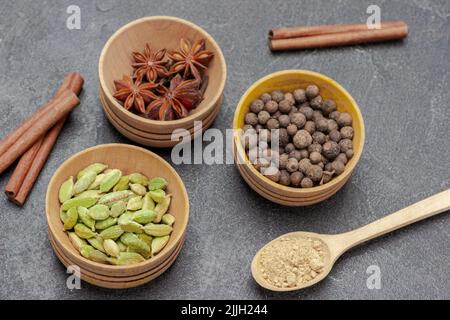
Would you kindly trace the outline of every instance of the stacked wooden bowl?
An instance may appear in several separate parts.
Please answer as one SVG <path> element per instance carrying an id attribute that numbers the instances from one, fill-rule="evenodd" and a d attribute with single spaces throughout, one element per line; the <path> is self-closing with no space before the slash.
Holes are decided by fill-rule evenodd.
<path id="1" fill-rule="evenodd" d="M 220 110 L 226 78 L 226 65 L 222 51 L 214 39 L 205 31 L 193 23 L 175 17 L 155 16 L 136 20 L 120 28 L 107 42 L 102 51 L 99 62 L 100 100 L 107 118 L 118 131 L 131 140 L 143 145 L 155 147 L 171 147 L 178 143 L 178 139 L 172 139 L 172 132 L 177 129 L 184 129 L 186 134 L 193 137 L 195 133 L 199 133 L 211 126 Z M 141 117 L 125 109 L 113 96 L 115 91 L 114 80 L 122 79 L 123 75 L 129 75 L 133 74 L 132 65 L 132 51 L 142 51 L 147 43 L 156 49 L 166 48 L 169 50 L 178 48 L 181 37 L 193 42 L 201 39 L 205 39 L 207 49 L 215 54 L 205 73 L 208 79 L 208 84 L 202 101 L 195 109 L 191 110 L 186 118 L 170 121 L 157 121 Z M 194 126 L 196 121 L 200 125 Z"/>
<path id="2" fill-rule="evenodd" d="M 365 139 L 364 122 L 359 108 L 354 100 L 348 92 L 334 80 L 319 73 L 303 70 L 287 70 L 271 74 L 255 82 L 242 97 L 236 109 L 233 123 L 234 135 L 233 143 L 234 159 L 239 172 L 252 189 L 265 198 L 276 203 L 289 206 L 306 206 L 320 202 L 334 195 L 349 179 L 361 156 Z M 310 84 L 316 84 L 320 89 L 320 93 L 324 99 L 332 99 L 336 102 L 338 111 L 351 113 L 353 120 L 354 136 L 353 141 L 354 155 L 346 165 L 343 173 L 329 182 L 323 185 L 305 189 L 284 186 L 272 181 L 257 171 L 250 161 L 242 144 L 239 129 L 243 128 L 245 115 L 249 110 L 251 102 L 266 92 L 271 92 L 275 90 L 292 91 L 298 88 L 305 88 Z"/>
<path id="3" fill-rule="evenodd" d="M 87 149 L 67 159 L 54 174 L 48 186 L 46 198 L 46 213 L 50 242 L 58 258 L 66 267 L 75 266 L 80 267 L 81 279 L 94 285 L 109 288 L 127 288 L 137 286 L 149 282 L 163 273 L 174 263 L 180 252 L 184 242 L 189 215 L 189 203 L 187 193 L 184 184 L 174 169 L 164 160 L 152 152 L 139 147 L 122 144 L 106 144 Z M 58 198 L 58 191 L 62 183 L 70 176 L 75 176 L 82 169 L 95 162 L 105 163 L 111 168 L 121 169 L 125 173 L 140 172 L 150 177 L 160 176 L 165 178 L 168 182 L 167 192 L 173 195 L 172 201 L 169 211 L 176 219 L 170 239 L 168 243 L 163 250 L 153 257 L 141 263 L 125 266 L 108 265 L 94 262 L 83 257 L 73 246 L 64 230 L 59 216 L 60 204 Z"/>

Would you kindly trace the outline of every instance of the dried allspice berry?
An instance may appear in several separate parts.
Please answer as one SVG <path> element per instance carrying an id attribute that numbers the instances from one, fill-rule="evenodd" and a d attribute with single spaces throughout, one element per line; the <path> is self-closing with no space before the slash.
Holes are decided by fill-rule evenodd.
<path id="1" fill-rule="evenodd" d="M 302 113 L 305 116 L 306 120 L 310 120 L 312 119 L 314 110 L 310 107 L 309 103 L 304 103 L 299 107 L 298 112 Z"/>
<path id="2" fill-rule="evenodd" d="M 271 114 L 275 113 L 278 109 L 278 103 L 276 101 L 272 100 L 271 100 L 267 102 L 264 107 L 264 110 L 270 113 Z"/>
<path id="3" fill-rule="evenodd" d="M 284 114 L 282 116 L 281 114 L 278 118 L 279 123 L 281 127 L 286 128 L 290 125 L 290 117 L 288 115 Z"/>
<path id="4" fill-rule="evenodd" d="M 315 130 L 315 125 L 314 121 L 307 121 L 304 126 L 303 129 L 310 133 L 311 134 L 313 134 L 314 133 L 316 129 Z"/>
<path id="5" fill-rule="evenodd" d="M 309 159 L 308 158 L 304 158 L 298 162 L 298 170 L 304 174 L 306 174 L 307 169 L 312 165 Z"/>
<path id="6" fill-rule="evenodd" d="M 291 183 L 290 174 L 289 172 L 285 170 L 281 170 L 280 172 L 279 183 L 282 185 L 289 186 Z"/>
<path id="7" fill-rule="evenodd" d="M 320 91 L 318 86 L 314 85 L 310 85 L 308 86 L 307 87 L 305 91 L 306 95 L 306 97 L 310 100 L 314 98 L 318 95 Z"/>
<path id="8" fill-rule="evenodd" d="M 312 152 L 311 152 L 309 157 L 312 164 L 318 164 L 320 163 L 322 159 L 322 155 L 318 152 L 314 151 Z"/>
<path id="9" fill-rule="evenodd" d="M 299 163 L 298 163 L 297 159 L 293 158 L 289 158 L 287 163 L 286 166 L 287 171 L 292 172 L 290 173 L 297 171 Z"/>
<path id="10" fill-rule="evenodd" d="M 293 138 L 293 142 L 296 148 L 301 149 L 308 147 L 312 142 L 312 138 L 309 132 L 305 130 L 299 130 L 295 135 Z"/>
<path id="11" fill-rule="evenodd" d="M 344 172 L 345 166 L 341 161 L 338 161 L 336 160 L 332 162 L 331 165 L 332 170 L 334 171 L 336 176 L 338 176 Z"/>
<path id="12" fill-rule="evenodd" d="M 272 130 L 279 129 L 280 125 L 278 120 L 273 118 L 272 118 L 268 120 L 266 124 L 267 129 Z"/>
<path id="13" fill-rule="evenodd" d="M 341 153 L 336 157 L 335 161 L 339 161 L 343 163 L 345 165 L 348 161 L 347 157 L 345 153 Z"/>
<path id="14" fill-rule="evenodd" d="M 316 165 L 310 165 L 306 170 L 306 176 L 312 180 L 314 182 L 320 182 L 321 178 L 322 178 L 323 170 L 320 166 Z"/>
<path id="15" fill-rule="evenodd" d="M 342 139 L 339 143 L 340 151 L 344 152 L 345 153 L 349 150 L 353 148 L 353 144 L 352 140 L 348 139 Z"/>
<path id="16" fill-rule="evenodd" d="M 353 129 L 351 126 L 345 126 L 341 128 L 340 132 L 343 139 L 353 139 L 354 130 Z"/>
<path id="17" fill-rule="evenodd" d="M 261 111 L 263 110 L 264 106 L 264 102 L 262 100 L 258 99 L 252 102 L 250 106 L 250 110 L 254 113 L 257 114 Z"/>
<path id="18" fill-rule="evenodd" d="M 253 126 L 257 124 L 258 122 L 258 118 L 256 114 L 251 112 L 250 112 L 245 115 L 245 123 Z"/>
<path id="19" fill-rule="evenodd" d="M 287 128 L 286 127 L 289 136 L 293 136 L 297 133 L 298 129 L 298 128 L 294 123 L 293 125 L 292 123 L 288 125 Z"/>
<path id="20" fill-rule="evenodd" d="M 329 159 L 333 159 L 337 157 L 339 154 L 341 150 L 339 145 L 336 142 L 332 141 L 327 141 L 327 142 L 323 144 L 323 148 L 322 152 L 325 157 Z"/>
<path id="21" fill-rule="evenodd" d="M 293 93 L 294 98 L 297 103 L 303 103 L 307 101 L 306 93 L 304 89 L 296 89 Z"/>
<path id="22" fill-rule="evenodd" d="M 323 148 L 321 144 L 317 143 L 312 143 L 312 144 L 308 146 L 308 152 L 310 153 L 315 152 L 322 153 Z"/>
<path id="23" fill-rule="evenodd" d="M 290 181 L 291 185 L 295 187 L 299 187 L 303 178 L 304 177 L 302 173 L 298 171 L 294 171 L 296 172 L 291 173 L 290 177 Z"/>
<path id="24" fill-rule="evenodd" d="M 310 188 L 314 186 L 314 184 L 312 180 L 310 178 L 306 177 L 302 179 L 301 183 L 301 187 L 304 188 Z"/>
<path id="25" fill-rule="evenodd" d="M 270 118 L 270 113 L 264 110 L 259 112 L 257 117 L 258 119 L 259 124 L 264 125 L 265 125 Z"/>
<path id="26" fill-rule="evenodd" d="M 260 96 L 260 100 L 264 101 L 262 102 L 265 103 L 269 102 L 272 98 L 270 94 L 269 93 L 265 93 Z"/>
<path id="27" fill-rule="evenodd" d="M 341 139 L 341 135 L 340 131 L 336 130 L 334 130 L 330 132 L 329 135 L 328 134 L 330 140 L 335 142 L 338 143 Z"/>
<path id="28" fill-rule="evenodd" d="M 352 117 L 349 113 L 345 112 L 342 112 L 336 120 L 340 127 L 349 126 L 353 125 L 352 124 Z"/>
<path id="29" fill-rule="evenodd" d="M 271 93 L 272 100 L 278 103 L 282 101 L 284 98 L 284 94 L 283 92 L 279 90 L 276 90 Z"/>
<path id="30" fill-rule="evenodd" d="M 316 110 L 321 109 L 323 100 L 321 96 L 319 95 L 316 96 L 316 97 L 310 100 L 310 105 L 312 109 Z"/>
<path id="31" fill-rule="evenodd" d="M 288 92 L 284 94 L 284 99 L 289 101 L 292 106 L 296 103 L 293 93 Z"/>
<path id="32" fill-rule="evenodd" d="M 285 99 L 280 102 L 279 103 L 278 107 L 280 112 L 286 114 L 290 112 L 292 107 L 292 105 L 290 101 Z"/>
<path id="33" fill-rule="evenodd" d="M 306 122 L 306 118 L 302 113 L 298 112 L 296 113 L 291 114 L 289 118 L 290 118 L 291 123 L 296 125 L 298 129 L 302 129 Z"/>
<path id="34" fill-rule="evenodd" d="M 324 100 L 322 104 L 322 108 L 323 113 L 325 116 L 329 116 L 332 112 L 336 111 L 337 109 L 335 102 L 332 100 Z"/>

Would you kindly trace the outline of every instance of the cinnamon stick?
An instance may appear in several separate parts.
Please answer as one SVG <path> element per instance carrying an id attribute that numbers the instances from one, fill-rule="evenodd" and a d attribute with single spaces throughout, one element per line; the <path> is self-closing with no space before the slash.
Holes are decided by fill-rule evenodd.
<path id="1" fill-rule="evenodd" d="M 5 188 L 5 192 L 9 199 L 15 203 L 21 206 L 23 205 L 47 159 L 52 148 L 59 134 L 62 129 L 66 119 L 66 116 L 56 124 L 44 137 L 40 139 L 26 152 L 22 156 L 8 182 Z M 59 95 L 65 90 L 70 90 L 78 95 L 83 87 L 84 80 L 80 74 L 75 72 L 70 72 L 65 78 L 61 85 L 56 92 L 54 96 L 55 97 Z"/>
<path id="2" fill-rule="evenodd" d="M 42 140 L 42 142 L 28 171 L 23 181 L 17 194 L 13 197 L 9 197 L 11 201 L 15 203 L 20 206 L 22 206 L 26 200 L 34 184 L 42 169 L 45 164 L 48 157 L 64 125 L 64 121 L 59 121 L 45 136 Z"/>
<path id="3" fill-rule="evenodd" d="M 314 36 L 294 38 L 274 40 L 270 40 L 270 47 L 271 51 L 288 50 L 309 49 L 326 47 L 350 45 L 388 41 L 401 39 L 406 37 L 408 33 L 408 29 L 406 25 L 400 27 L 396 27 L 384 29 L 377 29 L 362 31 L 337 33 L 335 34 L 327 34 Z"/>
<path id="4" fill-rule="evenodd" d="M 59 121 L 63 118 L 73 109 L 79 104 L 79 99 L 71 90 L 63 90 L 62 92 L 49 102 L 49 107 L 46 113 L 41 114 L 39 118 L 32 122 L 26 133 L 21 135 L 4 153 L 0 155 L 0 174 L 4 172 L 13 162 L 23 154 L 39 139 L 51 128 Z"/>
<path id="5" fill-rule="evenodd" d="M 0 141 L 0 157 L 25 133 L 29 130 L 38 119 L 50 109 L 54 107 L 54 100 L 57 95 L 61 94 L 64 90 L 68 90 L 73 91 L 77 96 L 81 90 L 84 81 L 80 74 L 75 72 L 72 72 L 67 75 L 62 84 L 57 91 L 54 97 L 43 106 L 39 109 L 29 118 L 25 121 L 18 127 L 6 137 Z"/>
<path id="6" fill-rule="evenodd" d="M 275 28 L 269 31 L 269 39 L 274 40 L 281 39 L 296 38 L 312 36 L 319 35 L 340 33 L 347 32 L 354 32 L 361 31 L 374 30 L 368 28 L 367 24 L 336 24 L 334 25 L 304 26 Z M 396 27 L 403 27 L 407 24 L 403 21 L 386 21 L 381 23 L 380 28 L 381 30 Z"/>

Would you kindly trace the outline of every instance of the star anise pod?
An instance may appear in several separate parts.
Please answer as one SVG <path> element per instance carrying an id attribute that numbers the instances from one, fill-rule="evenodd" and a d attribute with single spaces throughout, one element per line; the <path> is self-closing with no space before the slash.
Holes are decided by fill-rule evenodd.
<path id="1" fill-rule="evenodd" d="M 165 66 L 168 62 L 163 58 L 165 57 L 166 49 L 162 49 L 156 52 L 151 49 L 148 42 L 145 47 L 144 52 L 134 52 L 132 53 L 135 63 L 132 64 L 132 67 L 135 68 L 134 76 L 137 80 L 141 81 L 145 78 L 150 82 L 156 82 L 158 76 L 163 77 L 167 76 L 168 72 Z"/>
<path id="2" fill-rule="evenodd" d="M 156 88 L 160 85 L 152 82 L 142 83 L 138 80 L 134 81 L 130 76 L 124 75 L 122 80 L 115 80 L 114 82 L 116 89 L 116 91 L 113 96 L 117 99 L 122 101 L 125 109 L 130 110 L 133 106 L 139 113 L 146 113 L 146 105 L 151 101 L 158 98 L 151 90 Z"/>
<path id="3" fill-rule="evenodd" d="M 174 62 L 169 71 L 173 73 L 182 73 L 185 80 L 191 75 L 199 82 L 201 81 L 201 70 L 206 69 L 206 65 L 207 65 L 214 54 L 212 52 L 205 50 L 205 41 L 206 40 L 202 39 L 196 42 L 193 46 L 189 41 L 185 39 L 181 39 L 180 44 L 179 50 L 171 51 L 168 55 Z"/>
<path id="4" fill-rule="evenodd" d="M 188 111 L 196 106 L 202 98 L 201 94 L 198 87 L 198 81 L 194 80 L 183 80 L 180 75 L 178 75 L 171 79 L 169 88 L 161 86 L 157 89 L 159 96 L 148 105 L 146 114 L 152 119 L 165 120 L 172 120 L 176 118 L 183 118 L 188 115 Z"/>

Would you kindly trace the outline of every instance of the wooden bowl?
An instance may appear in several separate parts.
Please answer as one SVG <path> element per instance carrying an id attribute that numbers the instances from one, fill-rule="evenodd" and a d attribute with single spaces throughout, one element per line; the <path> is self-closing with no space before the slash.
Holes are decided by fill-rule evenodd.
<path id="1" fill-rule="evenodd" d="M 243 95 L 236 109 L 233 124 L 235 131 L 233 142 L 234 146 L 236 165 L 243 167 L 239 172 L 245 172 L 250 181 L 249 185 L 253 188 L 258 188 L 261 194 L 270 200 L 279 199 L 293 206 L 303 206 L 318 203 L 330 197 L 338 191 L 348 180 L 361 156 L 365 138 L 364 123 L 360 110 L 352 96 L 340 85 L 334 80 L 319 73 L 303 70 L 286 70 L 271 74 L 255 82 Z M 348 112 L 352 115 L 353 119 L 354 136 L 353 140 L 354 156 L 346 165 L 343 173 L 326 184 L 306 189 L 283 186 L 270 180 L 255 169 L 250 162 L 244 149 L 239 135 L 236 129 L 244 127 L 244 118 L 249 109 L 250 103 L 263 93 L 275 90 L 292 91 L 299 87 L 304 88 L 310 84 L 316 84 L 321 89 L 321 94 L 324 99 L 332 99 L 336 102 L 338 110 Z"/>
<path id="2" fill-rule="evenodd" d="M 192 128 L 195 120 L 203 120 L 221 103 L 226 79 L 226 65 L 222 51 L 214 39 L 205 31 L 193 23 L 178 18 L 165 16 L 153 16 L 139 19 L 131 22 L 121 28 L 109 38 L 102 51 L 99 62 L 99 77 L 101 90 L 105 93 L 105 100 L 113 112 L 126 123 L 133 127 L 143 131 L 154 133 L 169 134 L 177 128 Z M 113 80 L 121 79 L 124 74 L 132 74 L 132 51 L 142 51 L 147 43 L 156 49 L 166 48 L 169 50 L 178 48 L 181 38 L 185 38 L 191 41 L 196 41 L 203 38 L 206 43 L 206 48 L 214 53 L 214 57 L 211 61 L 206 72 L 209 78 L 208 86 L 204 94 L 204 99 L 186 118 L 170 121 L 159 121 L 146 119 L 128 111 L 112 96 L 115 90 Z"/>
<path id="3" fill-rule="evenodd" d="M 143 273 L 155 268 L 168 258 L 175 251 L 185 234 L 189 216 L 189 202 L 185 187 L 181 179 L 174 169 L 163 159 L 154 153 L 139 147 L 123 144 L 106 144 L 89 148 L 72 156 L 59 167 L 53 176 L 48 186 L 46 198 L 46 214 L 49 231 L 56 244 L 70 261 L 79 266 L 90 270 L 98 274 L 123 277 L 131 276 Z M 169 241 L 165 248 L 154 257 L 141 263 L 127 266 L 116 266 L 97 263 L 84 258 L 79 253 L 72 245 L 67 235 L 63 230 L 63 226 L 59 216 L 59 207 L 58 192 L 61 185 L 68 177 L 75 176 L 80 170 L 95 162 L 101 162 L 107 164 L 112 168 L 119 168 L 125 173 L 140 172 L 150 177 L 163 176 L 168 182 L 167 192 L 174 196 L 169 211 L 177 218 Z"/>
<path id="4" fill-rule="evenodd" d="M 172 141 L 171 134 L 158 134 L 148 133 L 141 131 L 126 124 L 121 120 L 109 109 L 108 105 L 104 104 L 102 99 L 102 95 L 100 92 L 100 98 L 102 103 L 103 109 L 107 118 L 114 127 L 123 135 L 129 139 L 137 143 L 148 146 L 161 148 L 165 148 L 172 147 L 180 141 Z M 220 111 L 220 104 L 206 119 L 202 121 L 202 132 L 203 132 L 212 125 L 215 119 Z M 194 131 L 197 127 L 188 129 L 184 129 L 190 132 L 191 139 L 196 134 L 198 130 Z"/>

